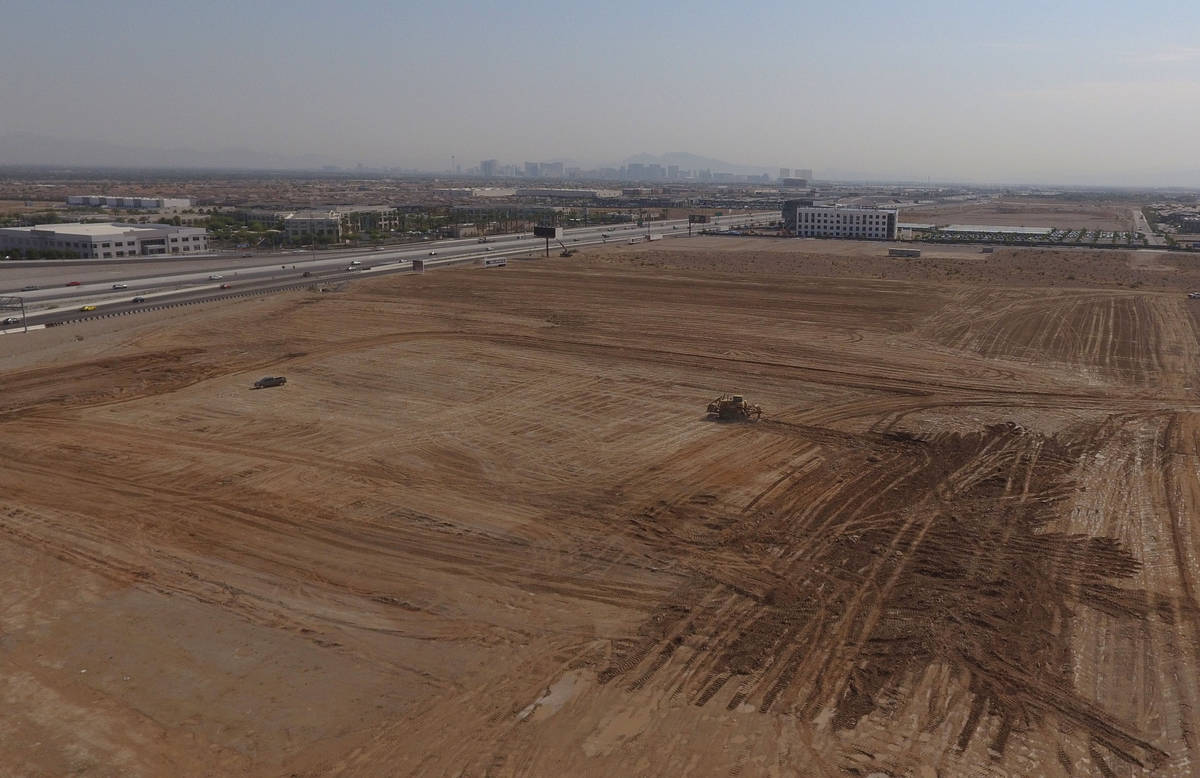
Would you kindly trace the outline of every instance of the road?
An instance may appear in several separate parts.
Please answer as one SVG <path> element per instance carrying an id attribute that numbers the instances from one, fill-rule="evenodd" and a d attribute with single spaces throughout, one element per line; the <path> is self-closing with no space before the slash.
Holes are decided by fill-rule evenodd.
<path id="1" fill-rule="evenodd" d="M 352 250 L 331 252 L 287 251 L 250 258 L 222 256 L 205 259 L 162 260 L 151 273 L 144 259 L 131 260 L 127 266 L 86 263 L 48 266 L 31 263 L 5 267 L 5 277 L 0 282 L 0 296 L 21 296 L 25 306 L 25 322 L 29 328 L 165 304 L 218 298 L 248 291 L 290 286 L 299 283 L 343 280 L 373 273 L 411 272 L 413 259 L 422 259 L 428 268 L 546 251 L 546 241 L 527 232 L 488 237 L 486 244 L 476 238 L 443 240 L 384 250 Z M 634 225 L 604 225 L 564 229 L 562 243 L 570 248 L 653 239 L 688 237 L 688 223 L 685 218 Z M 765 225 L 780 219 L 776 210 L 712 217 L 707 229 Z M 0 318 L 21 315 L 14 311 L 2 311 Z M 0 332 L 23 332 L 25 327 L 11 327 Z M 561 249 L 552 239 L 549 249 L 557 254 Z M 95 311 L 81 311 L 82 306 L 95 306 Z M 693 232 L 698 235 L 701 225 L 693 225 Z"/>
<path id="2" fill-rule="evenodd" d="M 1153 246 L 1163 246 L 1167 245 L 1166 239 L 1153 231 L 1140 208 L 1131 209 L 1134 218 L 1135 226 L 1135 231 L 1140 232 L 1146 236 L 1148 245 Z"/>

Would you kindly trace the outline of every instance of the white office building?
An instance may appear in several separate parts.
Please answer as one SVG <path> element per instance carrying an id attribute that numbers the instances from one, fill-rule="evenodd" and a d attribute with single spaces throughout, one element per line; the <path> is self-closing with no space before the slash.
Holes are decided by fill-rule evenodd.
<path id="1" fill-rule="evenodd" d="M 0 254 L 15 250 L 49 250 L 72 253 L 82 258 L 102 259 L 143 256 L 194 254 L 207 251 L 207 232 L 202 228 L 154 224 L 98 223 L 94 224 L 69 223 L 10 228 L 0 228 Z"/>
<path id="2" fill-rule="evenodd" d="M 832 205 L 816 205 L 808 201 L 788 201 L 784 205 L 782 214 L 786 231 L 797 237 L 840 238 L 886 240 L 896 240 L 898 211 L 894 209 Z"/>

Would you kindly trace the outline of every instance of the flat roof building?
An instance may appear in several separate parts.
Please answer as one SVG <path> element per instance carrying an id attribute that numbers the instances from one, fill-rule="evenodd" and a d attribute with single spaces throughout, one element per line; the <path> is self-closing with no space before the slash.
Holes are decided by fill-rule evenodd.
<path id="1" fill-rule="evenodd" d="M 299 211 L 283 215 L 282 222 L 284 231 L 288 239 L 300 239 L 314 234 L 332 240 L 339 240 L 345 235 L 374 232 L 393 232 L 400 227 L 400 211 L 393 206 L 348 206 L 323 209 Z"/>
<path id="2" fill-rule="evenodd" d="M 577 199 L 602 199 L 619 197 L 621 193 L 615 190 L 537 187 L 539 188 L 525 188 L 517 189 L 515 194 L 519 197 Z"/>
<path id="3" fill-rule="evenodd" d="M 135 209 L 187 208 L 192 206 L 191 198 L 177 198 L 114 196 L 86 196 L 76 195 L 67 197 L 66 205 Z"/>
<path id="4" fill-rule="evenodd" d="M 70 253 L 80 257 L 101 259 L 138 256 L 193 254 L 207 251 L 207 233 L 203 228 L 155 224 L 98 223 L 92 224 L 66 223 L 0 229 L 0 252 L 16 251 L 45 250 Z"/>
<path id="5" fill-rule="evenodd" d="M 836 205 L 815 205 L 811 201 L 790 200 L 784 203 L 782 214 L 786 231 L 797 237 L 812 237 L 893 240 L 897 237 L 897 210 L 868 207 L 856 207 Z"/>

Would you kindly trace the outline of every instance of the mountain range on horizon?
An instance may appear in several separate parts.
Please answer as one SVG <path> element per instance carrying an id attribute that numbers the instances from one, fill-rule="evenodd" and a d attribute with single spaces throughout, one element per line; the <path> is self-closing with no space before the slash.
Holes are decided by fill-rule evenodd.
<path id="1" fill-rule="evenodd" d="M 169 169 L 174 168 L 269 170 L 319 170 L 331 167 L 346 167 L 346 161 L 319 154 L 294 155 L 243 148 L 228 148 L 217 150 L 201 150 L 190 148 L 143 148 L 89 139 L 54 137 L 25 132 L 0 134 L 0 166 L 30 166 Z M 764 167 L 734 163 L 686 152 L 669 152 L 657 155 L 646 153 L 632 155 L 614 166 L 633 164 L 659 164 L 665 167 L 676 165 L 683 170 L 702 170 L 739 175 L 773 174 L 777 171 Z M 581 163 L 563 158 L 564 163 L 575 166 Z"/>
<path id="2" fill-rule="evenodd" d="M 0 136 L 0 167 L 101 168 L 157 170 L 199 170 L 321 172 L 328 171 L 353 172 L 355 163 L 321 154 L 288 154 L 244 148 L 228 148 L 217 150 L 142 148 L 89 139 L 54 137 L 25 132 L 11 132 Z M 920 175 L 882 175 L 869 171 L 831 167 L 816 170 L 818 180 L 883 184 L 912 183 L 1019 185 L 1195 189 L 1200 188 L 1200 169 L 1189 167 L 1160 170 L 1131 171 L 1126 174 L 1062 181 L 1037 180 L 1019 181 L 952 180 L 943 177 Z M 594 167 L 618 167 L 631 164 L 676 166 L 685 171 L 709 170 L 714 173 L 755 176 L 765 174 L 774 178 L 778 173 L 778 168 L 732 162 L 683 151 L 656 154 L 641 153 Z M 369 165 L 366 170 L 392 170 L 441 174 L 440 170 L 425 170 Z M 568 166 L 591 167 L 574 159 L 555 158 Z"/>

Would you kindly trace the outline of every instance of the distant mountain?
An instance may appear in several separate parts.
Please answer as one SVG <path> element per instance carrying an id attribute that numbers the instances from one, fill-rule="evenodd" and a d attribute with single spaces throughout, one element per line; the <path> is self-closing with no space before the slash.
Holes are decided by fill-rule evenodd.
<path id="1" fill-rule="evenodd" d="M 682 170 L 699 170 L 706 169 L 716 173 L 730 173 L 736 175 L 746 175 L 777 174 L 779 169 L 733 163 L 685 152 L 669 152 L 658 155 L 642 153 L 628 158 L 621 164 L 657 164 L 667 167 L 675 164 Z"/>
<path id="2" fill-rule="evenodd" d="M 212 151 L 201 151 L 193 149 L 144 149 L 84 139 L 65 139 L 26 133 L 13 133 L 0 136 L 0 165 L 27 166 L 61 166 L 139 168 L 253 169 L 266 170 L 314 170 L 333 163 L 329 158 L 319 155 L 290 155 L 235 148 Z"/>

